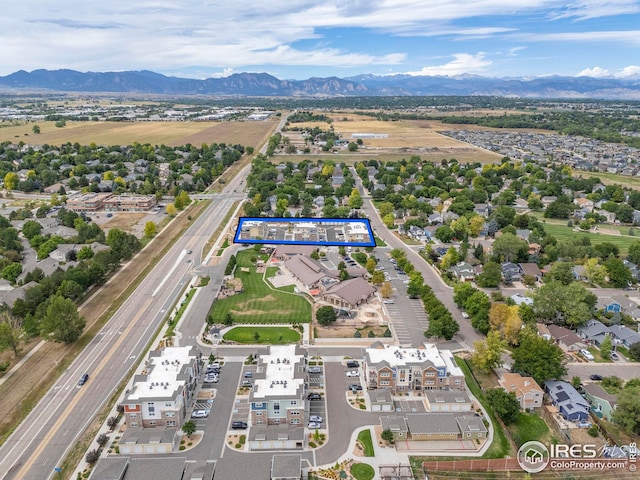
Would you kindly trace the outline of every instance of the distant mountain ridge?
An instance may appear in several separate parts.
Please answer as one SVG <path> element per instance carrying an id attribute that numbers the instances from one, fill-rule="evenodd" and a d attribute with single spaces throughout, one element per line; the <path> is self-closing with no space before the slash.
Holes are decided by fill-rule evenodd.
<path id="1" fill-rule="evenodd" d="M 172 77 L 149 71 L 99 72 L 80 72 L 66 69 L 58 70 L 47 70 L 42 69 L 29 72 L 21 70 L 6 76 L 0 76 L 0 91 L 16 90 L 27 91 L 128 93 L 137 94 L 235 96 L 258 97 L 325 97 L 350 96 L 490 96 L 541 98 L 587 98 L 640 100 L 640 79 L 625 79 L 552 76 L 529 79 L 507 78 L 494 78 L 471 75 L 464 75 L 455 77 L 398 75 L 380 76 L 368 74 L 345 78 L 334 77 L 320 78 L 316 77 L 303 80 L 282 80 L 266 73 L 240 73 L 221 78 L 208 78 L 203 80 Z"/>

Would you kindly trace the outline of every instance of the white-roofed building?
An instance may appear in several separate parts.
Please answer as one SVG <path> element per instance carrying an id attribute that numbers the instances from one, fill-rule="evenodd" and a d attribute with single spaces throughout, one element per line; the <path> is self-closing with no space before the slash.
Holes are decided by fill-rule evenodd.
<path id="1" fill-rule="evenodd" d="M 304 352 L 296 345 L 275 345 L 270 347 L 269 353 L 260 357 L 250 397 L 250 417 L 253 426 L 287 424 L 303 426 L 305 422 L 304 414 L 305 410 L 305 369 L 306 361 Z"/>
<path id="2" fill-rule="evenodd" d="M 385 388 L 394 392 L 413 390 L 417 391 L 426 390 L 465 390 L 464 372 L 457 365 L 450 350 L 440 350 L 433 344 L 426 343 L 422 346 L 417 348 L 406 348 L 393 345 L 386 345 L 378 343 L 366 350 L 363 358 L 366 385 L 370 389 Z"/>
<path id="3" fill-rule="evenodd" d="M 142 374 L 135 376 L 132 388 L 128 390 L 123 401 L 124 413 L 128 427 L 180 427 L 185 419 L 187 407 L 189 406 L 196 387 L 201 364 L 201 353 L 196 347 L 185 346 L 183 347 L 167 347 L 161 350 L 151 351 Z"/>

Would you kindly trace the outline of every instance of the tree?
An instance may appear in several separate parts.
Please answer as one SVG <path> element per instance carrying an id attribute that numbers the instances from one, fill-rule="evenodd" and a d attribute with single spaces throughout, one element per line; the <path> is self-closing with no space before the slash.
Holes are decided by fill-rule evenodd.
<path id="1" fill-rule="evenodd" d="M 393 433 L 390 429 L 386 429 L 381 432 L 381 439 L 391 444 L 395 443 L 394 442 L 394 437 Z"/>
<path id="2" fill-rule="evenodd" d="M 384 273 L 381 271 L 375 270 L 372 275 L 371 280 L 374 285 L 381 285 L 385 280 Z"/>
<path id="3" fill-rule="evenodd" d="M 629 268 L 623 263 L 623 261 L 611 255 L 604 263 L 609 279 L 609 284 L 617 288 L 624 288 L 631 284 L 633 279 Z"/>
<path id="4" fill-rule="evenodd" d="M 493 388 L 486 391 L 486 396 L 489 403 L 494 411 L 502 420 L 507 425 L 513 423 L 517 418 L 520 411 L 520 405 L 516 397 L 515 392 L 508 392 L 501 388 Z"/>
<path id="5" fill-rule="evenodd" d="M 489 311 L 491 306 L 491 302 L 488 296 L 483 292 L 477 289 L 465 302 L 464 307 L 471 318 L 471 323 L 474 328 L 485 334 L 489 331 Z"/>
<path id="6" fill-rule="evenodd" d="M 37 135 L 41 133 L 41 130 L 39 126 L 38 125 L 34 125 L 32 128 L 32 132 Z"/>
<path id="7" fill-rule="evenodd" d="M 7 190 L 15 190 L 17 187 L 19 182 L 19 178 L 16 172 L 7 172 L 4 178 L 4 185 Z"/>
<path id="8" fill-rule="evenodd" d="M 566 285 L 556 280 L 544 284 L 533 294 L 534 304 L 533 304 L 536 315 L 540 319 L 558 323 L 562 323 L 572 327 L 576 327 L 582 325 L 591 318 L 592 312 L 597 301 L 597 297 L 582 285 L 576 282 Z"/>
<path id="9" fill-rule="evenodd" d="M 190 438 L 196 430 L 196 426 L 194 422 L 190 420 L 182 424 L 182 431 Z"/>
<path id="10" fill-rule="evenodd" d="M 607 359 L 609 359 L 610 356 L 612 351 L 613 345 L 612 340 L 610 335 L 606 335 L 602 341 L 600 345 L 600 351 L 602 358 Z"/>
<path id="11" fill-rule="evenodd" d="M 453 298 L 454 302 L 460 307 L 464 306 L 467 299 L 476 292 L 479 291 L 470 283 L 468 282 L 456 283 L 453 290 L 454 292 Z"/>
<path id="12" fill-rule="evenodd" d="M 233 318 L 230 312 L 228 312 L 225 317 L 224 322 L 225 326 L 229 326 L 233 325 Z"/>
<path id="13" fill-rule="evenodd" d="M 522 258 L 523 259 L 527 256 L 528 248 L 528 243 L 511 233 L 504 233 L 496 238 L 493 244 L 493 251 L 494 255 L 504 261 L 515 261 Z"/>
<path id="14" fill-rule="evenodd" d="M 17 357 L 20 343 L 22 334 L 22 330 L 18 319 L 14 317 L 8 312 L 3 312 L 2 315 L 3 319 L 0 322 L 0 351 L 11 349 Z"/>
<path id="15" fill-rule="evenodd" d="M 558 379 L 563 377 L 566 373 L 566 368 L 564 364 L 564 353 L 558 346 L 541 337 L 531 328 L 527 328 L 521 332 L 519 346 L 513 349 L 512 357 L 514 361 L 513 366 L 513 370 L 530 376 L 534 378 L 539 385 L 550 379 Z"/>
<path id="16" fill-rule="evenodd" d="M 150 238 L 156 235 L 157 228 L 156 224 L 152 221 L 149 221 L 145 223 L 144 232 L 145 236 Z"/>
<path id="17" fill-rule="evenodd" d="M 393 288 L 392 284 L 388 281 L 385 281 L 380 288 L 380 293 L 383 298 L 390 298 L 393 293 Z"/>
<path id="18" fill-rule="evenodd" d="M 522 322 L 519 316 L 519 307 L 515 305 L 510 306 L 503 303 L 492 303 L 489 313 L 489 323 L 492 330 L 499 332 L 502 337 L 508 342 L 512 344 L 517 343 L 518 337 L 522 324 Z"/>
<path id="19" fill-rule="evenodd" d="M 548 273 L 545 276 L 545 281 L 558 281 L 564 285 L 568 285 L 574 281 L 575 279 L 573 272 L 573 264 L 570 262 L 556 262 L 551 265 Z"/>
<path id="20" fill-rule="evenodd" d="M 177 209 L 174 204 L 171 204 L 171 203 L 166 206 L 166 212 L 169 216 L 173 217 L 177 215 Z"/>
<path id="21" fill-rule="evenodd" d="M 584 267 L 584 274 L 587 279 L 591 283 L 602 286 L 606 284 L 607 271 L 604 265 L 599 264 L 600 259 L 596 258 L 590 258 L 585 262 Z"/>
<path id="22" fill-rule="evenodd" d="M 367 270 L 369 274 L 373 274 L 377 265 L 375 258 L 370 256 L 367 259 L 365 267 Z"/>
<path id="23" fill-rule="evenodd" d="M 109 417 L 107 421 L 107 425 L 112 431 L 117 426 L 119 421 L 118 417 L 114 416 L 110 417 Z"/>
<path id="24" fill-rule="evenodd" d="M 495 288 L 499 286 L 502 278 L 502 273 L 501 268 L 499 263 L 493 262 L 487 262 L 483 267 L 482 272 L 476 277 L 476 281 L 479 286 L 485 288 Z"/>
<path id="25" fill-rule="evenodd" d="M 93 450 L 88 451 L 85 457 L 86 462 L 91 465 L 95 464 L 99 459 L 100 457 L 100 452 L 95 449 Z"/>
<path id="26" fill-rule="evenodd" d="M 348 204 L 350 208 L 355 209 L 359 209 L 361 208 L 363 204 L 363 200 L 358 190 L 359 189 L 354 188 L 351 193 L 348 200 Z"/>
<path id="27" fill-rule="evenodd" d="M 96 438 L 97 442 L 100 447 L 104 447 L 104 445 L 106 445 L 109 439 L 109 436 L 104 433 L 102 433 Z"/>
<path id="28" fill-rule="evenodd" d="M 477 237 L 480 233 L 484 227 L 485 221 L 483 217 L 479 215 L 473 215 L 469 220 L 469 235 L 472 237 Z"/>
<path id="29" fill-rule="evenodd" d="M 316 318 L 319 324 L 325 326 L 329 326 L 333 324 L 337 319 L 337 315 L 333 307 L 329 306 L 321 306 L 316 312 Z"/>
<path id="30" fill-rule="evenodd" d="M 435 231 L 435 237 L 439 240 L 444 243 L 449 243 L 455 237 L 455 233 L 448 225 L 444 225 L 440 227 Z"/>
<path id="31" fill-rule="evenodd" d="M 629 356 L 634 360 L 640 362 L 640 342 L 636 342 L 638 343 L 633 343 L 629 349 Z"/>
<path id="32" fill-rule="evenodd" d="M 501 339 L 499 332 L 493 331 L 488 333 L 487 337 L 484 341 L 478 340 L 474 342 L 474 352 L 472 356 L 472 362 L 479 368 L 486 372 L 488 372 L 501 365 L 501 355 L 506 346 L 505 342 Z"/>
<path id="33" fill-rule="evenodd" d="M 612 415 L 612 419 L 614 423 L 621 426 L 628 433 L 632 435 L 640 435 L 640 386 L 636 386 L 624 388 L 617 396 L 617 406 Z"/>
<path id="34" fill-rule="evenodd" d="M 86 245 L 80 249 L 76 255 L 77 260 L 84 260 L 92 258 L 94 255 L 94 253 L 90 246 Z"/>
<path id="35" fill-rule="evenodd" d="M 85 322 L 83 318 L 79 315 L 76 304 L 72 300 L 56 295 L 50 298 L 46 313 L 40 324 L 42 337 L 48 337 L 57 342 L 71 343 L 78 339 L 84 328 Z"/>

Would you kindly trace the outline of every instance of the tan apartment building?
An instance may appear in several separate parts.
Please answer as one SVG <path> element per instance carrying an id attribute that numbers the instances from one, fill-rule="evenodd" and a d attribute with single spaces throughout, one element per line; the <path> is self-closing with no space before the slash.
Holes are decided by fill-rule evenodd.
<path id="1" fill-rule="evenodd" d="M 104 210 L 112 212 L 136 212 L 149 210 L 157 205 L 157 199 L 155 195 L 112 195 L 104 201 Z"/>
<path id="2" fill-rule="evenodd" d="M 67 199 L 66 204 L 67 208 L 77 213 L 86 212 L 95 212 L 103 210 L 105 201 L 112 196 L 112 193 L 87 193 L 73 196 Z"/>
<path id="3" fill-rule="evenodd" d="M 185 420 L 187 408 L 191 403 L 202 363 L 200 351 L 196 347 L 186 346 L 184 347 L 167 347 L 161 350 L 151 351 L 142 374 L 134 376 L 133 386 L 126 393 L 123 402 L 125 419 L 129 428 L 180 427 Z"/>
<path id="4" fill-rule="evenodd" d="M 365 376 L 365 382 L 368 389 L 384 388 L 394 392 L 432 390 L 465 390 L 464 373 L 457 365 L 450 350 L 440 350 L 433 344 L 425 343 L 423 347 L 413 348 L 408 348 L 377 343 L 370 348 L 366 349 L 363 360 Z"/>

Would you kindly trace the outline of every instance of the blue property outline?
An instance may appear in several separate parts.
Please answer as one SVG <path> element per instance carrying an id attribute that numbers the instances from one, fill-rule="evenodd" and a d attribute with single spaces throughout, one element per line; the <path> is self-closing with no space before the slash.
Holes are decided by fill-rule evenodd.
<path id="1" fill-rule="evenodd" d="M 374 234 L 369 219 L 337 218 L 314 218 L 310 217 L 296 218 L 274 217 L 240 217 L 233 242 L 241 244 L 265 244 L 288 245 L 311 245 L 334 246 L 376 247 Z M 243 222 L 254 221 L 268 222 L 272 221 L 280 223 L 285 222 L 308 222 L 321 223 L 325 222 L 338 223 L 354 223 L 361 222 L 365 224 L 371 240 L 370 242 L 331 242 L 283 240 L 254 240 L 248 239 L 244 240 L 239 238 L 242 228 Z"/>

